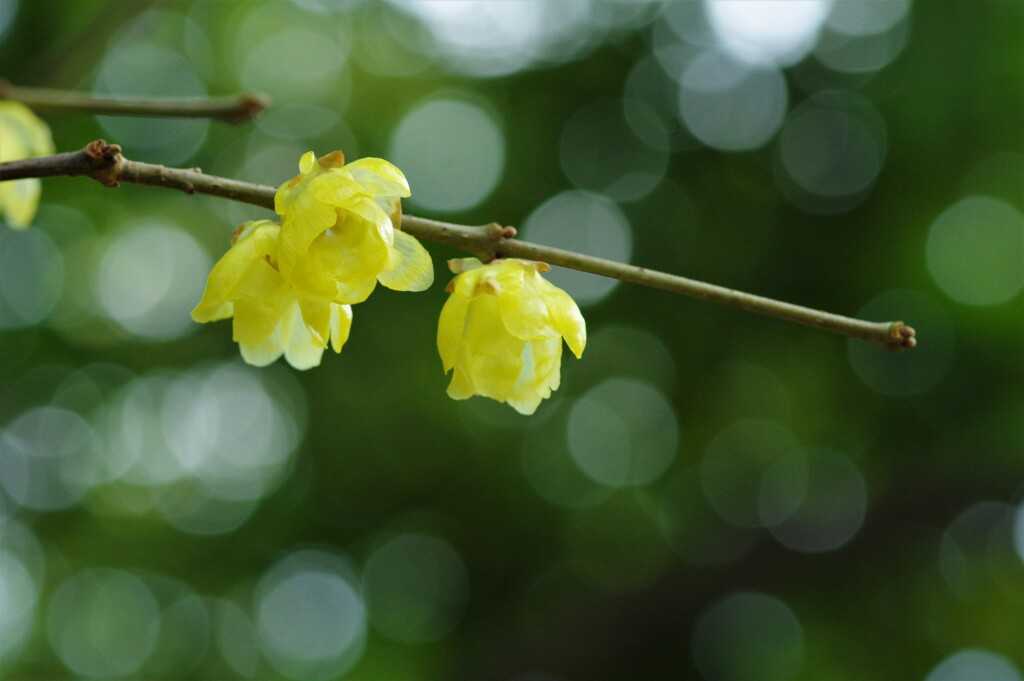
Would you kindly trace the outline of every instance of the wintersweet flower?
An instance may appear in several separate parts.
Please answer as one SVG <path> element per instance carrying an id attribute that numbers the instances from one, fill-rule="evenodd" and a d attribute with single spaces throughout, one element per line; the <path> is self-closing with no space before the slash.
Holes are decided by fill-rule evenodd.
<path id="1" fill-rule="evenodd" d="M 563 337 L 577 358 L 581 357 L 586 341 L 585 322 L 576 304 L 568 294 L 542 278 L 540 273 L 551 268 L 544 263 L 514 259 L 498 260 L 486 265 L 474 258 L 449 261 L 449 266 L 457 275 L 446 288 L 451 294 L 441 311 L 437 342 L 445 372 L 455 369 L 447 392 L 453 399 L 465 399 L 474 395 L 482 395 L 508 404 L 524 415 L 532 414 L 560 383 L 560 367 Z"/>
<path id="2" fill-rule="evenodd" d="M 0 163 L 55 153 L 49 128 L 25 106 L 15 101 L 0 101 Z M 40 179 L 33 178 L 0 183 L 0 219 L 15 228 L 25 228 L 33 221 L 38 207 L 41 189 Z"/>
<path id="3" fill-rule="evenodd" d="M 242 225 L 228 251 L 212 269 L 202 299 L 192 313 L 194 321 L 205 322 L 233 318 L 233 338 L 239 345 L 243 359 L 254 366 L 266 366 L 284 355 L 289 364 L 298 369 L 308 369 L 319 365 L 328 341 L 335 352 L 340 352 L 349 335 L 352 318 L 351 307 L 301 295 L 279 272 L 278 263 L 280 225 L 263 219 Z"/>
<path id="4" fill-rule="evenodd" d="M 280 187 L 275 197 L 275 210 L 281 217 L 278 265 L 281 273 L 301 295 L 346 304 L 354 304 L 366 300 L 378 282 L 394 290 L 423 291 L 433 283 L 433 266 L 429 254 L 415 238 L 401 231 L 401 198 L 410 195 L 408 183 L 399 169 L 387 161 L 376 158 L 364 158 L 345 165 L 343 153 L 336 151 L 318 160 L 312 152 L 305 153 L 300 160 L 300 174 Z"/>

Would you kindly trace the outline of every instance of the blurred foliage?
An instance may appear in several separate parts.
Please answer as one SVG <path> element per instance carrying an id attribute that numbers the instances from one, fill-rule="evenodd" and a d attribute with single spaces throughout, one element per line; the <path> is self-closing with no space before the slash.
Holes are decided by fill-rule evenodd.
<path id="1" fill-rule="evenodd" d="M 751 27 L 696 2 L 182 2 L 0 0 L 0 60 L 4 77 L 18 84 L 133 94 L 204 95 L 260 89 L 276 101 L 259 121 L 245 126 L 43 112 L 59 150 L 75 150 L 98 136 L 124 145 L 127 157 L 273 184 L 291 177 L 304 150 L 390 158 L 407 172 L 414 192 L 406 211 L 461 222 L 523 224 L 526 236 L 844 314 L 904 320 L 918 329 L 920 348 L 896 355 L 811 330 L 637 287 L 565 279 L 586 315 L 591 340 L 581 361 L 565 357 L 562 388 L 529 419 L 487 400 L 451 401 L 434 343 L 447 259 L 464 255 L 430 243 L 439 283 L 422 295 L 379 290 L 355 311 L 351 341 L 314 371 L 253 370 L 241 364 L 227 324 L 191 325 L 187 315 L 237 223 L 271 216 L 260 209 L 136 186 L 107 190 L 83 179 L 47 179 L 35 228 L 0 235 L 0 676 L 12 679 L 64 678 L 647 679 L 797 680 L 1020 679 L 1024 665 L 1024 181 L 1024 2 L 783 2 Z M 750 31 L 783 47 L 750 57 Z"/>

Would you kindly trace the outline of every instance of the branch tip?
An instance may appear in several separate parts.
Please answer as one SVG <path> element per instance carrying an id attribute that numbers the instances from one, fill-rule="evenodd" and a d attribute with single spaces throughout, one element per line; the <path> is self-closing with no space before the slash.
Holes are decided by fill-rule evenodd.
<path id="1" fill-rule="evenodd" d="M 264 95 L 252 93 L 245 93 L 240 96 L 236 110 L 230 111 L 223 118 L 224 121 L 231 124 L 239 124 L 254 119 L 259 115 L 269 106 L 271 102 L 270 98 Z"/>
<path id="2" fill-rule="evenodd" d="M 913 328 L 901 321 L 897 321 L 889 324 L 888 334 L 885 340 L 879 343 L 884 349 L 890 352 L 898 352 L 907 349 L 913 349 L 917 346 L 916 332 Z"/>

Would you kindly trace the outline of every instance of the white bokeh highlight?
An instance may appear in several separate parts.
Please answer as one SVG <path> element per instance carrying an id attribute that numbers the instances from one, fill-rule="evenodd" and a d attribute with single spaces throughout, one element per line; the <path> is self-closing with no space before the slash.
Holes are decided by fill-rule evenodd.
<path id="1" fill-rule="evenodd" d="M 639 486 L 654 482 L 669 466 L 675 457 L 679 439 L 679 426 L 673 408 L 661 393 L 649 384 L 629 378 L 612 378 L 601 383 L 583 395 L 574 403 L 569 417 L 566 436 L 572 459 L 584 473 L 599 483 L 611 487 Z"/>
<path id="2" fill-rule="evenodd" d="M 102 311 L 126 331 L 138 337 L 156 340 L 168 340 L 193 331 L 197 328 L 190 316 L 190 311 L 202 296 L 203 284 L 212 264 L 204 249 L 185 231 L 159 223 L 144 223 L 128 227 L 107 246 L 96 274 L 95 292 Z"/>
<path id="3" fill-rule="evenodd" d="M 495 119 L 482 107 L 474 103 L 457 99 L 437 98 L 418 105 L 404 116 L 393 132 L 388 159 L 404 171 L 413 193 L 407 201 L 411 204 L 438 211 L 457 211 L 472 208 L 487 198 L 496 187 L 504 171 L 505 153 L 504 134 Z"/>
<path id="4" fill-rule="evenodd" d="M 970 196 L 955 203 L 940 214 L 930 228 L 927 243 L 927 264 L 933 278 L 946 294 L 959 303 L 978 306 L 996 305 L 1008 302 L 1017 296 L 1024 287 L 1024 215 L 1015 207 L 1007 202 L 983 196 Z"/>

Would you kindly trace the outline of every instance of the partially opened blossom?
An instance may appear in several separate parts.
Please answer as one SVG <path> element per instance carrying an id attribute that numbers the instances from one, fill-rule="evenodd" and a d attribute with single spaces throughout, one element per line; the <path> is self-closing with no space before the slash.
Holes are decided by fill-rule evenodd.
<path id="1" fill-rule="evenodd" d="M 354 304 L 366 300 L 378 282 L 394 290 L 423 291 L 433 282 L 433 267 L 429 254 L 416 239 L 400 230 L 401 214 L 400 199 L 410 195 L 407 181 L 399 169 L 383 159 L 365 158 L 345 165 L 343 153 L 337 151 L 318 159 L 309 151 L 300 160 L 300 174 L 280 187 L 275 198 L 275 208 L 281 219 L 278 265 L 281 273 L 301 294 L 344 304 Z"/>
<path id="2" fill-rule="evenodd" d="M 49 128 L 25 106 L 16 101 L 0 101 L 0 163 L 55 153 Z M 35 178 L 0 183 L 0 220 L 15 228 L 25 228 L 33 221 L 38 207 L 41 190 L 40 180 Z"/>
<path id="3" fill-rule="evenodd" d="M 445 372 L 455 369 L 447 392 L 453 399 L 465 399 L 474 395 L 485 396 L 508 404 L 523 414 L 532 414 L 560 383 L 560 367 L 563 338 L 578 359 L 582 354 L 586 341 L 585 322 L 576 304 L 567 293 L 543 279 L 540 273 L 549 269 L 547 264 L 516 259 L 499 260 L 485 265 L 473 257 L 449 262 L 457 275 L 446 289 L 451 293 L 440 314 L 437 343 Z"/>
<path id="4" fill-rule="evenodd" d="M 338 353 L 348 338 L 352 319 L 351 306 L 303 295 L 284 278 L 278 268 L 278 242 L 281 227 L 276 223 L 264 220 L 244 224 L 230 249 L 212 269 L 202 299 L 191 315 L 197 323 L 233 318 L 233 339 L 239 343 L 242 356 L 250 364 L 264 367 L 282 356 L 296 369 L 307 369 L 319 365 L 323 351 L 328 344 Z"/>

